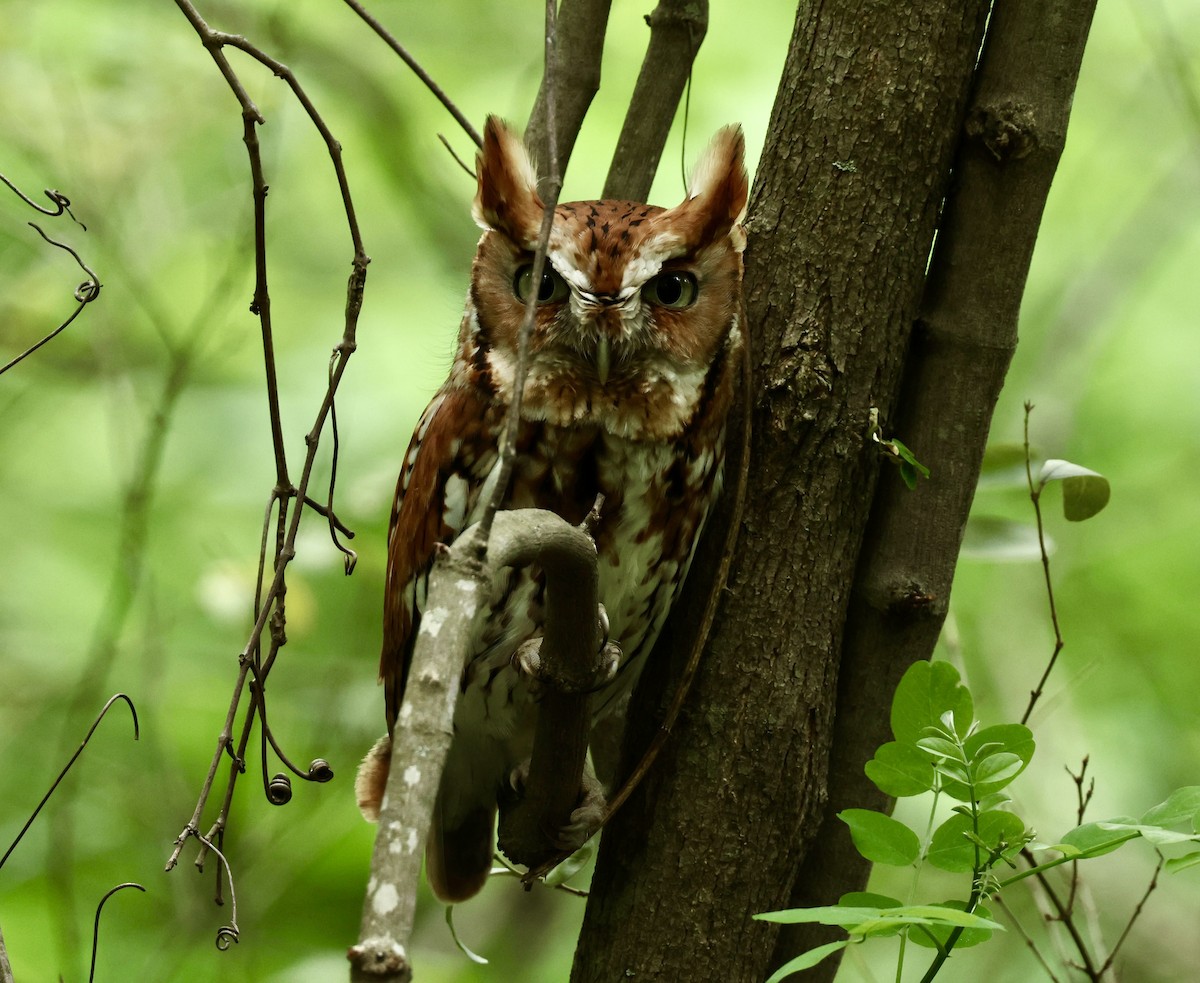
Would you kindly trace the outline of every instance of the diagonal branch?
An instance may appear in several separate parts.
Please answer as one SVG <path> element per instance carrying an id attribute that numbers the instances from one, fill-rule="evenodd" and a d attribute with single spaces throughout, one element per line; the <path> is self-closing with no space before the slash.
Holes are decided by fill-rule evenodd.
<path id="1" fill-rule="evenodd" d="M 544 75 L 525 133 L 525 145 L 536 158 L 548 145 L 548 120 L 556 119 L 555 144 L 560 173 L 565 172 L 581 125 L 600 84 L 602 55 L 610 9 L 612 0 L 563 0 L 557 15 L 557 53 L 552 72 L 548 71 Z"/>
<path id="2" fill-rule="evenodd" d="M 707 30 L 708 18 L 708 0 L 662 0 L 646 20 L 651 32 L 649 43 L 604 188 L 603 197 L 645 201 L 649 195 L 667 137 L 685 87 L 691 76 L 692 66 Z"/>

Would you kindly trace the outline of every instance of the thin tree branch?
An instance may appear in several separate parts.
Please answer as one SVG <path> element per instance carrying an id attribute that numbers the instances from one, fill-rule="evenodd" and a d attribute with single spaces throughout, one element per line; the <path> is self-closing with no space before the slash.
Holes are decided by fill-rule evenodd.
<path id="1" fill-rule="evenodd" d="M 1140 917 L 1151 894 L 1156 890 L 1159 877 L 1165 865 L 1165 857 L 1159 851 L 1157 863 L 1150 880 L 1142 896 L 1137 903 L 1120 936 L 1102 965 L 1099 969 L 1098 979 L 1111 969 L 1121 949 L 1128 937 L 1134 925 Z"/>
<path id="2" fill-rule="evenodd" d="M 669 132 L 708 26 L 708 0 L 662 0 L 646 20 L 650 28 L 650 40 L 604 187 L 603 197 L 645 201 L 649 194 Z"/>
<path id="3" fill-rule="evenodd" d="M 994 406 L 1016 344 L 1018 312 L 1043 206 L 1063 147 L 1074 88 L 1095 2 L 1050 5 L 1034 0 L 994 4 L 954 164 L 955 181 L 944 204 L 920 309 L 913 331 L 898 400 L 882 404 L 889 431 L 902 438 L 933 473 L 912 492 L 892 475 L 880 482 L 860 556 L 842 644 L 826 818 L 800 872 L 788 908 L 821 905 L 865 882 L 870 865 L 856 853 L 835 813 L 849 806 L 888 809 L 888 801 L 866 778 L 861 769 L 879 745 L 890 739 L 886 709 L 899 678 L 911 662 L 930 657 L 945 618 L 956 560 L 981 463 Z M 830 939 L 818 926 L 793 926 L 782 930 L 774 965 Z M 811 972 L 814 980 L 830 979 L 838 960 L 829 960 Z"/>
<path id="4" fill-rule="evenodd" d="M 482 146 L 482 140 L 478 132 L 457 106 L 417 61 L 377 18 L 370 14 L 358 0 L 343 0 L 347 5 L 402 59 L 442 104 L 477 146 Z"/>
<path id="5" fill-rule="evenodd" d="M 256 618 L 248 640 L 239 657 L 239 669 L 227 716 L 195 810 L 175 842 L 175 848 L 167 862 L 167 870 L 174 866 L 187 839 L 194 836 L 202 844 L 197 863 L 202 865 L 206 850 L 216 849 L 228 873 L 229 868 L 214 841 L 221 842 L 236 777 L 243 767 L 254 714 L 262 709 L 262 701 L 252 698 L 236 751 L 231 742 L 241 694 L 251 670 L 261 691 L 281 646 L 286 642 L 283 600 L 286 590 L 285 569 L 295 554 L 294 546 L 325 421 L 332 417 L 335 395 L 349 358 L 356 348 L 356 331 L 369 259 L 363 246 L 339 144 L 308 95 L 287 67 L 241 37 L 212 30 L 189 0 L 175 0 L 218 67 L 241 107 L 251 172 L 254 209 L 256 284 L 252 311 L 258 315 L 262 332 L 272 442 L 276 463 L 276 485 L 272 492 L 267 524 L 278 501 L 273 571 L 269 584 L 256 600 Z M 284 80 L 322 138 L 335 172 L 353 249 L 342 335 L 333 351 L 326 391 L 312 428 L 306 436 L 307 449 L 298 486 L 292 487 L 288 475 L 277 386 L 267 275 L 265 202 L 267 188 L 258 147 L 257 127 L 265 121 L 224 55 L 225 46 L 240 50 Z M 199 826 L 222 756 L 232 749 L 234 761 L 221 814 L 207 836 L 200 836 Z M 261 637 L 269 622 L 271 646 L 265 659 L 261 653 Z M 264 567 L 267 527 L 265 523 L 260 568 Z M 326 774 L 326 769 L 309 769 L 315 781 Z M 324 506 L 327 517 L 333 513 L 331 501 Z M 291 500 L 301 503 L 289 511 Z"/>
<path id="6" fill-rule="evenodd" d="M 1030 500 L 1034 510 L 1039 548 L 1050 618 L 1055 640 L 1049 660 L 1035 688 L 1030 694 L 1029 701 L 1019 723 L 1027 723 L 1037 703 L 1041 697 L 1049 677 L 1065 644 L 1059 623 L 1051 573 L 1049 554 L 1046 543 L 1040 499 L 1042 487 L 1035 484 L 1032 472 L 1029 432 L 1029 420 L 1034 405 L 1027 400 L 1024 405 L 1024 441 L 1025 469 Z"/>
<path id="7" fill-rule="evenodd" d="M 526 146 L 537 160 L 548 145 L 547 120 L 556 119 L 555 144 L 559 173 L 565 173 L 580 128 L 592 101 L 600 86 L 602 57 L 612 0 L 562 0 L 557 16 L 557 53 L 552 72 L 545 73 L 524 135 Z"/>

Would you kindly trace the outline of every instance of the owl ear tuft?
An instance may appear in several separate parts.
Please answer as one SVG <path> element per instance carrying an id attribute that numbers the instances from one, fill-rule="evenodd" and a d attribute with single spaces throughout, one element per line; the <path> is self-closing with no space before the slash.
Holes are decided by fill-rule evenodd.
<path id="1" fill-rule="evenodd" d="M 731 123 L 718 131 L 695 166 L 690 180 L 688 197 L 679 205 L 658 217 L 661 225 L 679 232 L 685 252 L 697 249 L 729 237 L 735 249 L 741 251 L 745 244 L 745 234 L 740 223 L 744 217 L 750 183 L 744 164 L 744 139 L 740 126 Z"/>
<path id="2" fill-rule="evenodd" d="M 536 190 L 536 171 L 521 140 L 509 126 L 497 117 L 489 116 L 486 122 L 482 147 L 476 159 L 477 191 L 472 210 L 474 219 L 480 227 L 504 233 L 526 249 L 535 249 L 545 208 Z"/>

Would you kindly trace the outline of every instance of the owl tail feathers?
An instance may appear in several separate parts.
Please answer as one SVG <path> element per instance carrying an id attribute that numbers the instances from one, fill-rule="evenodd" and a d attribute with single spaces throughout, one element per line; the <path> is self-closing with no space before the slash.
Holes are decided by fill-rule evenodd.
<path id="1" fill-rule="evenodd" d="M 493 857 L 495 806 L 478 805 L 452 829 L 447 828 L 442 818 L 441 794 L 435 807 L 426 852 L 426 875 L 434 892 L 440 900 L 449 903 L 465 901 L 480 891 L 490 873 Z M 389 772 L 391 755 L 391 737 L 386 735 L 379 739 L 366 755 L 359 767 L 355 783 L 356 802 L 365 819 L 371 822 L 378 821 Z"/>
<path id="2" fill-rule="evenodd" d="M 472 810 L 452 830 L 444 825 L 440 800 L 435 809 L 426 851 L 426 876 L 436 896 L 445 903 L 459 903 L 476 895 L 484 886 L 492 867 L 496 808 L 481 805 Z"/>
<path id="3" fill-rule="evenodd" d="M 365 819 L 370 822 L 378 821 L 381 805 L 385 790 L 390 769 L 391 749 L 391 735 L 384 735 L 373 745 L 359 766 L 355 781 L 356 802 Z"/>

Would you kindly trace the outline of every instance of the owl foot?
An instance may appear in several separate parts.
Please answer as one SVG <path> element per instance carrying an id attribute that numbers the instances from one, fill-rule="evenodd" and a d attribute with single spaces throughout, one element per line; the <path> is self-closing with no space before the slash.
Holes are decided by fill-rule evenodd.
<path id="1" fill-rule="evenodd" d="M 622 652 L 618 644 L 609 640 L 609 621 L 604 605 L 600 603 L 598 613 L 601 639 L 594 680 L 587 688 L 591 691 L 602 688 L 614 679 L 621 664 Z M 516 670 L 528 679 L 537 682 L 547 679 L 540 651 L 543 639 L 539 636 L 527 640 L 518 646 L 511 659 L 511 663 Z"/>
<path id="2" fill-rule="evenodd" d="M 572 811 L 566 823 L 550 833 L 550 840 L 556 850 L 572 853 L 582 847 L 585 842 L 599 830 L 604 820 L 607 804 L 602 783 L 596 778 L 589 763 L 582 774 L 578 805 Z M 509 773 L 508 782 L 513 797 L 518 800 L 524 798 L 530 763 L 527 759 Z"/>

